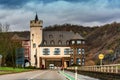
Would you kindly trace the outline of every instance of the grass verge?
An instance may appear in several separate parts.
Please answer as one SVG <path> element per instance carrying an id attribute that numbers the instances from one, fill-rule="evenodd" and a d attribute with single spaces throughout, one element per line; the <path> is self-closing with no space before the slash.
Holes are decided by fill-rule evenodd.
<path id="1" fill-rule="evenodd" d="M 34 69 L 30 69 L 18 68 L 6 67 L 0 67 L 0 75 L 6 74 L 15 73 L 25 72 L 33 70 Z"/>

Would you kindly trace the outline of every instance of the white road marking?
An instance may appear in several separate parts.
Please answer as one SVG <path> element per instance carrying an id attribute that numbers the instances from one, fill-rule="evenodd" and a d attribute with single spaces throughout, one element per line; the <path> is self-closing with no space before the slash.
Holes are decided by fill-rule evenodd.
<path id="1" fill-rule="evenodd" d="M 43 74 L 49 71 L 44 71 L 46 72 L 42 72 L 36 75 L 35 75 L 28 79 L 29 80 L 34 79 L 34 78 Z"/>

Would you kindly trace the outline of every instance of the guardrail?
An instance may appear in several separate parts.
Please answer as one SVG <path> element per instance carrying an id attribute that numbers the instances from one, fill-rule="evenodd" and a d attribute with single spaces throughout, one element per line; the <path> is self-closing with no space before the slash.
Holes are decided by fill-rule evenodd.
<path id="1" fill-rule="evenodd" d="M 88 66 L 84 66 L 78 67 L 78 70 L 85 71 L 91 71 L 98 72 L 111 73 L 120 73 L 120 64 L 112 64 L 108 65 L 100 65 Z M 75 67 L 69 67 L 66 69 L 71 70 L 75 70 Z"/>

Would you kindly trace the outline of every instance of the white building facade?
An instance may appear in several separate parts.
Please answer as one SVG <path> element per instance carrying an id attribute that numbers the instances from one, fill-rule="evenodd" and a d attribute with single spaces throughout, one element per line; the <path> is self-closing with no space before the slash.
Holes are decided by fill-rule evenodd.
<path id="1" fill-rule="evenodd" d="M 51 64 L 52 65 L 53 65 L 57 67 L 63 67 L 65 68 L 71 65 L 75 64 L 82 65 L 84 63 L 85 59 L 84 55 L 85 51 L 84 47 L 83 46 L 85 43 L 84 38 L 80 36 L 81 35 L 75 33 L 71 31 L 44 31 L 43 28 L 43 21 L 38 19 L 37 13 L 35 19 L 36 20 L 31 20 L 30 23 L 30 39 L 31 49 L 31 53 L 30 57 L 31 56 L 30 60 L 31 66 L 34 66 L 38 68 L 49 68 Z M 80 43 L 77 44 L 77 48 L 74 49 L 75 43 L 72 43 L 74 40 Z M 84 50 L 84 52 L 83 53 L 83 48 Z M 81 53 L 80 51 L 81 49 Z M 73 56 L 74 54 L 74 58 Z"/>

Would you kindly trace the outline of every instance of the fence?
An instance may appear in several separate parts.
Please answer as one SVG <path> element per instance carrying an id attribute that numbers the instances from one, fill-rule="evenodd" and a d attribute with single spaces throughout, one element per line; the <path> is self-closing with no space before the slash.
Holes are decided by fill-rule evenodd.
<path id="1" fill-rule="evenodd" d="M 120 64 L 113 64 L 109 65 L 98 65 L 90 66 L 86 66 L 78 67 L 78 70 L 85 71 L 91 71 L 98 72 L 111 73 L 120 73 Z M 70 70 L 74 70 L 76 68 L 74 67 L 69 67 L 66 69 Z"/>

